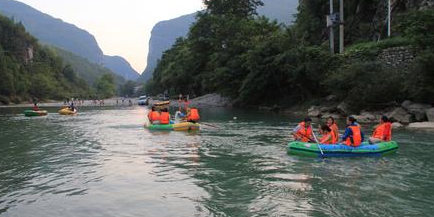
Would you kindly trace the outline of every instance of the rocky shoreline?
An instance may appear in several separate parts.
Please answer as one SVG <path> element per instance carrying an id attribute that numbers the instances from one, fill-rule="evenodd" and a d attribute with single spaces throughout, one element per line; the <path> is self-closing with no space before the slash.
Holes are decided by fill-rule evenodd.
<path id="1" fill-rule="evenodd" d="M 393 122 L 393 128 L 399 128 L 427 130 L 434 130 L 434 107 L 428 104 L 414 103 L 408 100 L 406 100 L 399 106 L 389 108 L 382 111 L 362 111 L 358 114 L 352 114 L 347 108 L 345 102 L 334 106 L 313 106 L 308 109 L 307 114 L 309 117 L 326 118 L 331 116 L 335 118 L 342 118 L 351 115 L 355 117 L 360 123 L 377 123 L 381 117 L 384 115 L 390 118 Z"/>

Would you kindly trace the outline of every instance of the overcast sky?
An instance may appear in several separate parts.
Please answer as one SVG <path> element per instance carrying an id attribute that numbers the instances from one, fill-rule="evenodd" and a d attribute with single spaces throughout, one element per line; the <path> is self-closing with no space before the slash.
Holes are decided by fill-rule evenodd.
<path id="1" fill-rule="evenodd" d="M 133 68 L 142 73 L 146 66 L 149 39 L 152 28 L 157 22 L 170 19 L 197 11 L 203 8 L 202 0 L 18 0 L 54 17 L 59 18 L 66 22 L 71 23 L 93 34 L 105 55 L 118 55 L 124 57 L 129 61 Z"/>

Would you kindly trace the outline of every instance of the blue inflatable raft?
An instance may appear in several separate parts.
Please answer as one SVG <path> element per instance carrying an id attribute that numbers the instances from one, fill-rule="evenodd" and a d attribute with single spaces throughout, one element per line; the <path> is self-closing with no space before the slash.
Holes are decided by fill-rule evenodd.
<path id="1" fill-rule="evenodd" d="M 323 144 L 307 143 L 295 141 L 289 143 L 287 149 L 288 154 L 301 155 L 317 157 L 348 157 L 371 156 L 380 156 L 392 153 L 398 149 L 398 145 L 395 141 L 383 142 L 375 144 L 362 143 L 362 145 L 358 147 L 352 147 L 341 144 L 332 144 L 334 145 Z"/>

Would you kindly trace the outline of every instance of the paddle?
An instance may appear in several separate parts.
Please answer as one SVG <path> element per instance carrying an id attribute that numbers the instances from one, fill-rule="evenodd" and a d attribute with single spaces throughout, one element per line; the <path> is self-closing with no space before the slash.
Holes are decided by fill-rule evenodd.
<path id="1" fill-rule="evenodd" d="M 314 131 L 312 129 L 312 133 L 315 140 L 319 149 L 320 149 L 321 155 L 324 156 L 324 154 L 322 149 L 316 136 Z"/>
<path id="2" fill-rule="evenodd" d="M 202 122 L 203 123 L 199 123 L 206 126 L 208 126 L 213 127 L 219 129 L 221 128 L 219 127 L 211 124 L 207 124 Z"/>

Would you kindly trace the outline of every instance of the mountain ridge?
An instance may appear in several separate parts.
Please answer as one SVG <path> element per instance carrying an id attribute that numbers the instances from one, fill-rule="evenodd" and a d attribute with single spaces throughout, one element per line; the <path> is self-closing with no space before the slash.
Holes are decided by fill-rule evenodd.
<path id="1" fill-rule="evenodd" d="M 153 28 L 151 32 L 151 36 L 149 42 L 149 50 L 147 58 L 147 67 L 138 79 L 141 82 L 145 82 L 151 78 L 153 71 L 157 65 L 157 63 L 164 51 L 170 48 L 175 42 L 177 38 L 185 36 L 189 30 L 190 26 L 195 20 L 197 12 L 181 16 L 176 18 L 158 22 Z M 258 15 L 263 15 L 270 19 L 275 20 L 285 25 L 290 25 L 295 20 L 294 16 L 297 12 L 298 0 L 267 0 L 262 2 L 264 2 L 264 6 L 258 8 Z M 284 8 L 282 5 L 288 6 Z"/>
<path id="2" fill-rule="evenodd" d="M 35 36 L 41 43 L 51 45 L 71 52 L 86 59 L 92 63 L 104 65 L 105 62 L 107 67 L 116 74 L 124 76 L 126 79 L 139 77 L 139 75 L 130 65 L 124 58 L 121 62 L 117 57 L 114 63 L 107 62 L 103 52 L 99 46 L 94 36 L 87 31 L 76 26 L 76 25 L 65 22 L 58 18 L 53 17 L 21 2 L 10 0 L 0 0 L 0 13 L 8 17 L 12 17 L 16 21 L 21 22 L 31 34 Z"/>

